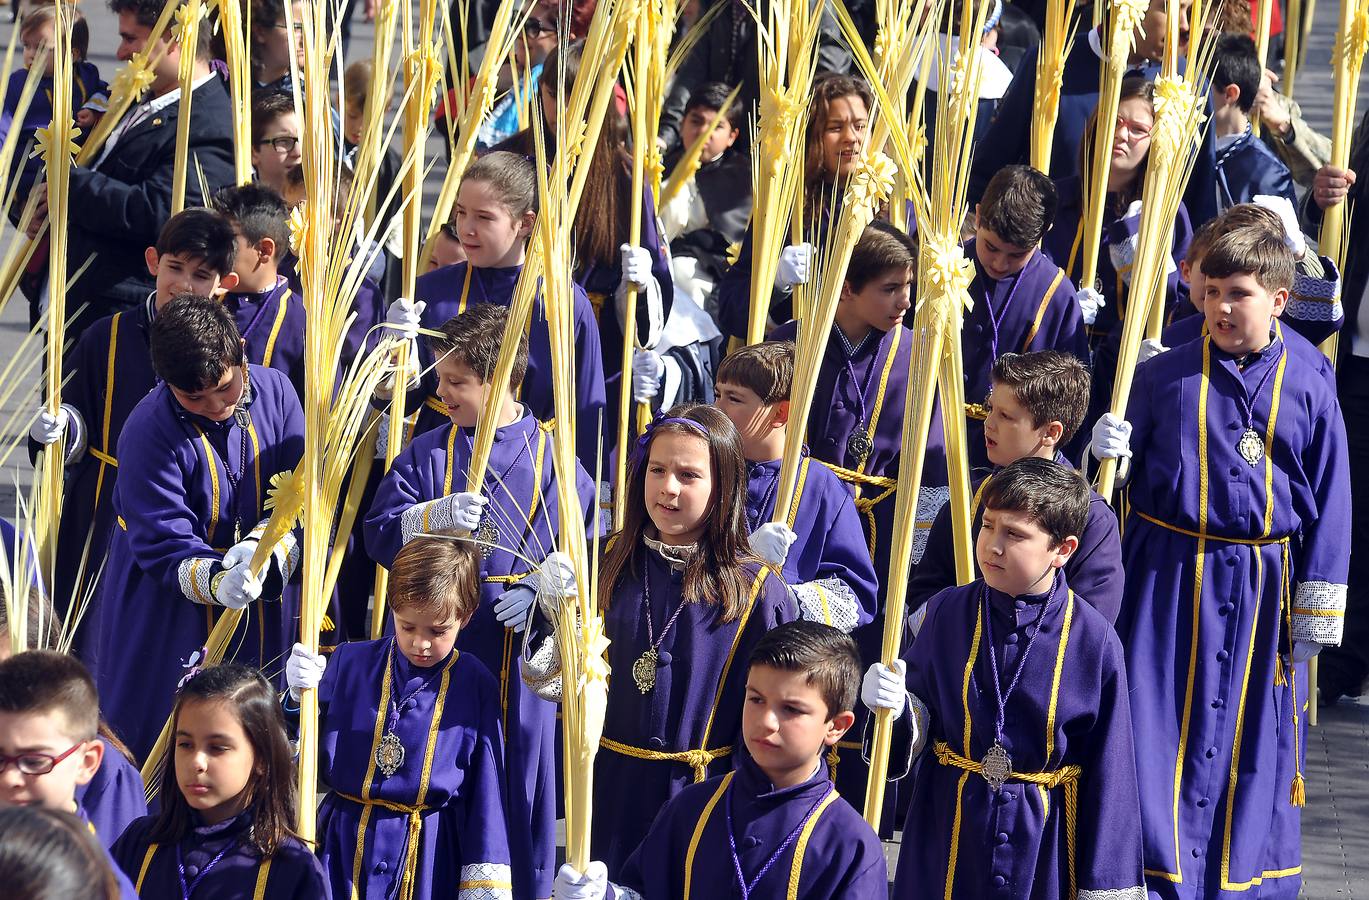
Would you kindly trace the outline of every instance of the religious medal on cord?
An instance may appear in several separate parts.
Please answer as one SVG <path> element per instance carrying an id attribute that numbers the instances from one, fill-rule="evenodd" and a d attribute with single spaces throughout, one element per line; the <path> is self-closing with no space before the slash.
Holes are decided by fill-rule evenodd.
<path id="1" fill-rule="evenodd" d="M 633 664 L 631 669 L 634 682 L 642 694 L 650 693 L 655 687 L 659 657 L 659 648 L 665 637 L 680 615 L 688 598 L 682 598 L 674 613 L 669 618 L 658 637 L 653 634 L 652 617 L 650 602 L 650 575 L 647 571 L 643 580 L 643 610 L 647 629 L 648 647 Z"/>

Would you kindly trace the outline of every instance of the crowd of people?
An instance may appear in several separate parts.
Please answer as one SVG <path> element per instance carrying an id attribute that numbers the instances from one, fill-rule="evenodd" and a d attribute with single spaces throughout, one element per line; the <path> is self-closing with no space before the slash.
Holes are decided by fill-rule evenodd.
<path id="1" fill-rule="evenodd" d="M 913 320 L 921 269 L 917 224 L 883 210 L 860 236 L 840 277 L 834 324 L 813 370 L 802 364 L 798 294 L 824 270 L 848 179 L 862 165 L 876 103 L 833 16 L 822 16 L 796 214 L 807 240 L 780 249 L 764 341 L 746 344 L 753 303 L 752 115 L 759 95 L 754 9 L 725 3 L 673 75 L 655 140 L 668 175 L 701 144 L 698 168 L 672 197 L 634 196 L 627 93 L 610 101 L 572 228 L 574 472 L 555 464 L 557 338 L 538 294 L 525 337 L 507 342 L 506 326 L 541 208 L 532 118 L 556 122 L 558 101 L 598 61 L 582 58 L 594 3 L 533 0 L 427 269 L 404 297 L 399 154 L 384 152 L 370 241 L 346 231 L 344 211 L 376 77 L 368 60 L 338 68 L 336 233 L 366 260 L 338 369 L 383 346 L 416 345 L 419 374 L 376 391 L 377 445 L 365 447 L 321 650 L 300 638 L 300 533 L 268 546 L 269 489 L 305 455 L 308 309 L 289 219 L 306 196 L 291 59 L 304 63 L 303 1 L 252 0 L 251 182 L 235 177 L 233 106 L 213 28 L 192 47 L 154 34 L 163 0 L 112 0 L 121 60 L 148 53 L 151 81 L 90 164 L 72 169 L 68 221 L 47 222 L 43 164 L 17 154 L 12 177 L 30 209 L 10 215 L 38 244 L 21 284 L 36 325 L 49 298 L 45 230 L 66 229 L 72 309 L 60 409 L 36 411 L 29 444 L 65 461 L 65 490 L 50 579 L 7 596 L 0 638 L 0 879 L 10 897 L 496 898 L 1065 898 L 1123 900 L 1299 896 L 1310 659 L 1320 659 L 1320 703 L 1359 696 L 1369 672 L 1369 574 L 1350 546 L 1369 535 L 1364 487 L 1369 395 L 1369 224 L 1350 218 L 1344 269 L 1316 239 L 1323 211 L 1355 203 L 1369 155 L 1367 118 L 1344 170 L 1262 63 L 1246 3 L 1214 9 L 1208 120 L 1166 246 L 1163 333 L 1142 343 L 1124 416 L 1110 412 L 1142 222 L 1169 10 L 1182 9 L 1181 50 L 1190 42 L 1188 6 L 1153 0 L 1137 31 L 1113 122 L 1098 117 L 1102 30 L 1082 24 L 1066 58 L 1049 175 L 1028 165 L 1042 5 L 992 0 L 976 52 L 984 61 L 962 249 L 974 271 L 959 340 L 965 409 L 934 402 L 917 495 L 899 504 L 907 402 L 927 347 Z M 584 685 L 563 682 L 556 612 L 586 584 L 563 551 L 565 527 L 592 539 L 610 679 L 594 775 L 589 867 L 561 863 L 564 781 L 559 704 Z M 86 21 L 66 7 L 83 138 L 109 112 Z M 50 69 L 19 114 L 27 70 L 11 74 L 0 131 L 28 143 L 52 119 Z M 317 706 L 320 796 L 312 841 L 300 836 L 295 738 Z M 623 381 L 651 421 L 629 444 L 623 497 L 609 492 Z M 22 10 L 24 66 L 43 65 L 59 19 L 51 5 Z M 906 612 L 893 665 L 882 658 L 890 580 L 906 567 Z M 866 808 L 876 721 L 892 724 L 884 805 Z M 1087 210 L 1103 203 L 1097 280 L 1083 285 Z M 210 632 L 227 615 L 241 616 L 223 664 L 201 664 Z M 1087 147 L 1110 141 L 1111 171 L 1100 197 L 1087 177 Z M 949 421 L 967 437 L 970 494 L 954 498 L 957 442 L 944 439 Z M 497 3 L 471 4 L 466 51 L 477 54 Z M 188 140 L 187 208 L 171 214 L 176 153 Z M 1116 463 L 1120 490 L 1100 496 L 1085 474 Z M 402 450 L 386 465 L 388 416 L 404 416 Z M 475 468 L 477 424 L 495 417 L 489 457 Z M 874 8 L 852 3 L 854 25 L 874 47 Z M 813 387 L 807 421 L 790 420 L 797 385 Z M 195 91 L 187 129 L 177 126 L 186 67 Z M 22 522 L 6 536 L 6 560 L 28 555 Z M 580 505 L 573 523 L 555 498 L 569 480 Z M 792 429 L 801 430 L 802 458 L 785 458 Z M 384 596 L 372 597 L 377 566 L 389 571 Z M 900 842 L 892 870 L 880 840 Z"/>

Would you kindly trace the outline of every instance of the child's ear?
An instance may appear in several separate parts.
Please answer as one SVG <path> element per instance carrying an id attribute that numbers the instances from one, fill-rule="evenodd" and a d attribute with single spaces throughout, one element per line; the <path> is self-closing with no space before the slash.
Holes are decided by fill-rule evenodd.
<path id="1" fill-rule="evenodd" d="M 217 291 L 214 293 L 226 293 L 232 291 L 238 284 L 240 279 L 236 272 L 230 272 L 220 277 Z"/>
<path id="2" fill-rule="evenodd" d="M 275 258 L 277 247 L 276 243 L 272 237 L 264 237 L 258 241 L 255 248 L 262 257 L 262 262 L 264 263 Z"/>
<path id="3" fill-rule="evenodd" d="M 1058 546 L 1054 548 L 1054 556 L 1051 561 L 1051 566 L 1055 568 L 1062 568 L 1078 548 L 1079 544 L 1079 537 L 1072 535 L 1063 539 Z"/>
<path id="4" fill-rule="evenodd" d="M 1273 317 L 1279 317 L 1285 309 L 1289 294 L 1288 289 L 1280 289 L 1273 294 Z"/>
<path id="5" fill-rule="evenodd" d="M 148 247 L 145 251 L 145 260 L 149 273 L 155 278 L 158 273 L 158 263 L 159 257 L 155 247 Z"/>
<path id="6" fill-rule="evenodd" d="M 525 238 L 530 236 L 535 225 L 537 215 L 535 211 L 529 210 L 523 214 L 519 225 L 518 236 Z"/>
<path id="7" fill-rule="evenodd" d="M 771 419 L 770 424 L 772 428 L 782 427 L 788 424 L 791 410 L 791 404 L 789 400 L 781 400 L 772 405 Z"/>
<path id="8" fill-rule="evenodd" d="M 1045 424 L 1041 430 L 1040 437 L 1043 446 L 1050 447 L 1056 447 L 1060 444 L 1063 433 L 1063 423 L 1057 420 L 1053 420 Z"/>
<path id="9" fill-rule="evenodd" d="M 849 281 L 844 280 L 841 289 L 839 297 L 839 302 L 846 302 L 851 300 L 855 293 L 851 286 Z"/>
<path id="10" fill-rule="evenodd" d="M 828 722 L 828 732 L 824 739 L 825 746 L 831 747 L 835 745 L 854 724 L 855 717 L 854 712 L 848 710 L 837 714 Z"/>
<path id="11" fill-rule="evenodd" d="M 1181 260 L 1178 264 L 1179 273 L 1182 281 L 1187 285 L 1191 285 L 1191 266 L 1188 260 Z"/>
<path id="12" fill-rule="evenodd" d="M 80 757 L 80 762 L 75 779 L 76 785 L 86 785 L 92 780 L 100 768 L 105 751 L 105 743 L 97 738 L 88 742 Z"/>

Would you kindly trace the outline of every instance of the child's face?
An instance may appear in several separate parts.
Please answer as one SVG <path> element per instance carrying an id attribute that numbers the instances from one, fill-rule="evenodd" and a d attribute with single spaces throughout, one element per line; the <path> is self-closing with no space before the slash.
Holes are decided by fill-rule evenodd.
<path id="1" fill-rule="evenodd" d="M 459 239 L 471 265 L 481 268 L 510 266 L 520 264 L 523 258 L 525 242 L 531 231 L 535 216 L 532 212 L 515 218 L 502 198 L 489 183 L 467 179 L 460 186 L 454 208 L 452 221 L 456 225 Z"/>
<path id="2" fill-rule="evenodd" d="M 1050 421 L 1039 427 L 1034 425 L 1032 415 L 1020 402 L 1015 390 L 1010 386 L 995 382 L 987 402 L 989 413 L 984 426 L 985 445 L 989 461 L 996 466 L 1006 466 L 1020 459 L 1037 456 L 1051 457 L 1059 440 L 1062 426 L 1059 421 Z"/>
<path id="3" fill-rule="evenodd" d="M 411 664 L 424 668 L 430 667 L 446 658 L 451 651 L 463 624 L 450 618 L 406 608 L 392 613 L 397 644 L 400 651 Z"/>
<path id="4" fill-rule="evenodd" d="M 189 700 L 181 705 L 176 722 L 174 763 L 178 787 L 189 805 L 209 824 L 217 824 L 239 814 L 248 805 L 256 761 L 254 750 L 237 714 L 225 700 Z"/>
<path id="5" fill-rule="evenodd" d="M 437 395 L 447 407 L 450 420 L 460 428 L 474 428 L 490 391 L 490 385 L 483 381 L 475 371 L 463 362 L 449 354 L 440 359 L 434 368 L 438 379 Z"/>
<path id="6" fill-rule="evenodd" d="M 54 22 L 46 21 L 23 32 L 22 36 L 24 56 L 24 67 L 27 69 L 32 67 L 41 50 L 46 49 L 50 50 L 54 43 Z M 50 52 L 46 58 L 44 73 L 51 76 L 53 70 L 53 59 Z"/>
<path id="7" fill-rule="evenodd" d="M 989 277 L 996 281 L 1018 274 L 1025 267 L 1035 248 L 1011 243 L 1001 239 L 998 234 L 982 226 L 977 226 L 975 233 L 975 255 Z"/>
<path id="8" fill-rule="evenodd" d="M 290 170 L 300 165 L 302 149 L 299 142 L 300 132 L 298 118 L 292 111 L 279 116 L 262 131 L 262 138 L 252 149 L 252 162 L 260 182 L 282 193 L 286 183 L 286 177 Z"/>
<path id="9" fill-rule="evenodd" d="M 852 724 L 855 716 L 849 710 L 830 715 L 821 693 L 809 683 L 807 673 L 786 671 L 755 664 L 748 672 L 743 718 L 743 736 L 751 756 L 777 788 L 799 784 L 812 774 L 822 751 L 835 745 Z"/>
<path id="10" fill-rule="evenodd" d="M 864 100 L 856 94 L 833 99 L 828 105 L 827 115 L 820 137 L 820 147 L 822 155 L 824 172 L 833 174 L 835 179 L 848 177 L 854 169 L 864 145 L 868 118 L 868 112 Z"/>
<path id="11" fill-rule="evenodd" d="M 1192 304 L 1200 314 L 1204 312 L 1206 278 L 1201 267 L 1201 256 L 1195 259 L 1191 258 L 1179 263 L 1180 273 L 1189 286 L 1189 297 Z"/>
<path id="12" fill-rule="evenodd" d="M 75 811 L 75 791 L 78 786 L 89 783 L 99 768 L 105 748 L 102 741 L 74 736 L 64 711 L 54 709 L 43 712 L 0 712 L 0 756 L 6 757 L 0 777 L 0 806 L 36 805 L 56 810 Z M 20 770 L 20 765 L 13 757 L 37 757 L 23 764 L 25 768 L 39 768 L 51 761 L 40 757 L 60 758 L 46 774 L 30 775 Z"/>
<path id="13" fill-rule="evenodd" d="M 740 131 L 732 127 L 728 119 L 723 117 L 718 119 L 705 142 L 700 158 L 705 161 L 714 160 L 735 143 Z M 691 147 L 694 143 L 709 127 L 718 110 L 700 106 L 689 108 L 681 125 L 681 140 L 684 147 Z"/>
<path id="14" fill-rule="evenodd" d="M 1049 588 L 1055 569 L 1062 567 L 1077 546 L 1077 538 L 1072 536 L 1053 547 L 1050 535 L 1033 519 L 1025 513 L 1008 510 L 985 509 L 976 544 L 976 557 L 985 581 L 991 587 L 1010 596 L 1043 592 Z"/>
<path id="15" fill-rule="evenodd" d="M 355 100 L 350 98 L 345 101 L 342 125 L 345 140 L 351 145 L 356 146 L 360 144 L 364 125 L 364 101 L 359 99 Z"/>
<path id="16" fill-rule="evenodd" d="M 274 26 L 261 26 L 254 24 L 252 30 L 259 45 L 253 51 L 261 65 L 270 70 L 289 68 L 292 52 L 299 67 L 304 66 L 303 3 L 297 0 L 291 4 L 291 14 L 288 22 L 282 10 L 280 21 Z"/>
<path id="17" fill-rule="evenodd" d="M 544 62 L 547 56 L 556 45 L 560 13 L 558 5 L 555 1 L 543 0 L 535 4 L 519 38 L 514 42 L 513 53 L 514 60 L 520 79 L 524 69 Z"/>
<path id="18" fill-rule="evenodd" d="M 1130 97 L 1120 102 L 1114 128 L 1111 168 L 1114 187 L 1129 183 L 1146 157 L 1154 124 L 1153 107 L 1149 101 L 1141 97 Z"/>
<path id="19" fill-rule="evenodd" d="M 226 368 L 216 384 L 193 391 L 187 391 L 172 385 L 168 385 L 175 399 L 187 412 L 215 422 L 226 422 L 235 412 L 244 392 L 244 366 L 233 365 Z"/>
<path id="20" fill-rule="evenodd" d="M 659 539 L 666 544 L 682 545 L 694 543 L 705 533 L 713 492 L 713 476 L 708 443 L 703 437 L 664 431 L 651 441 L 646 469 L 644 496 L 649 517 L 659 532 Z"/>
<path id="21" fill-rule="evenodd" d="M 1213 340 L 1223 351 L 1237 356 L 1262 349 L 1269 344 L 1273 318 L 1281 314 L 1287 301 L 1288 290 L 1271 291 L 1261 285 L 1252 274 L 1238 273 L 1225 278 L 1206 276 L 1204 288 L 1204 313 L 1209 331 Z"/>
<path id="22" fill-rule="evenodd" d="M 716 397 L 714 405 L 732 421 L 741 436 L 744 449 L 768 438 L 787 422 L 788 402 L 784 401 L 772 404 L 765 403 L 755 391 L 748 387 L 729 382 L 719 382 L 716 386 Z"/>
<path id="23" fill-rule="evenodd" d="M 214 298 L 221 288 L 229 291 L 237 284 L 237 276 L 230 273 L 224 276 L 210 267 L 204 258 L 173 252 L 158 254 L 155 248 L 149 247 L 144 255 L 149 272 L 156 280 L 156 292 L 155 305 L 158 312 L 175 297 L 187 294 Z"/>
<path id="24" fill-rule="evenodd" d="M 433 251 L 429 262 L 428 271 L 455 264 L 468 259 L 457 235 L 455 223 L 451 223 L 439 230 L 434 240 Z"/>
<path id="25" fill-rule="evenodd" d="M 849 283 L 844 283 L 839 303 L 846 306 L 849 316 L 865 326 L 884 332 L 902 325 L 906 314 L 912 306 L 912 287 L 914 274 L 911 268 L 895 268 L 886 270 L 870 280 L 858 291 L 852 290 Z"/>

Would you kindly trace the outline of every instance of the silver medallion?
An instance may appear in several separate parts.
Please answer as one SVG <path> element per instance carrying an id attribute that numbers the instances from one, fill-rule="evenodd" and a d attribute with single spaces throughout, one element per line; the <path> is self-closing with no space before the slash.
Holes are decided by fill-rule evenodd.
<path id="1" fill-rule="evenodd" d="M 873 450 L 873 443 L 868 433 L 862 430 L 857 430 L 849 436 L 847 444 L 847 452 L 857 464 L 864 462 Z"/>
<path id="2" fill-rule="evenodd" d="M 240 428 L 247 429 L 251 424 L 250 412 L 245 407 L 241 399 L 233 415 L 236 423 Z"/>
<path id="3" fill-rule="evenodd" d="M 474 534 L 477 545 L 483 557 L 488 559 L 496 548 L 500 538 L 500 532 L 491 515 L 485 515 L 482 519 Z"/>
<path id="4" fill-rule="evenodd" d="M 655 685 L 658 654 L 656 648 L 650 647 L 632 665 L 632 676 L 640 692 L 646 694 L 652 691 Z"/>
<path id="5" fill-rule="evenodd" d="M 392 732 L 386 732 L 375 752 L 375 762 L 380 771 L 387 777 L 393 776 L 404 763 L 405 755 L 405 749 L 397 736 Z"/>
<path id="6" fill-rule="evenodd" d="M 981 761 L 981 773 L 990 788 L 995 792 L 1001 789 L 1005 782 L 1012 776 L 1012 761 L 1006 750 L 999 741 L 995 740 Z"/>
<path id="7" fill-rule="evenodd" d="M 1263 459 L 1265 450 L 1263 441 L 1253 428 L 1247 428 L 1242 434 L 1237 445 L 1238 452 L 1249 465 L 1254 466 Z"/>

